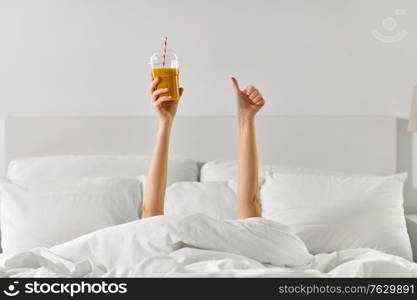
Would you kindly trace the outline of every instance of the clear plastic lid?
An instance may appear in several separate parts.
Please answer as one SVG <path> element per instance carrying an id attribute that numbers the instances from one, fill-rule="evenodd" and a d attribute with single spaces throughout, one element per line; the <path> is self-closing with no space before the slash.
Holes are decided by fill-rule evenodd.
<path id="1" fill-rule="evenodd" d="M 177 55 L 171 49 L 167 49 L 166 53 L 165 62 L 165 66 L 163 63 L 163 50 L 161 50 L 153 54 L 150 59 L 150 64 L 152 68 L 177 68 L 179 67 L 179 63 Z"/>

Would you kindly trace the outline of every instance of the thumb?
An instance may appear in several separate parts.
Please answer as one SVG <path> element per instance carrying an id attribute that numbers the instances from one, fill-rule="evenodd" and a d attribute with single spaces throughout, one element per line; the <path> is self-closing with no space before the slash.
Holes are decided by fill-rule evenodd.
<path id="1" fill-rule="evenodd" d="M 235 77 L 231 77 L 232 82 L 234 90 L 236 91 L 234 92 L 238 92 L 240 91 L 239 84 L 236 78 Z"/>

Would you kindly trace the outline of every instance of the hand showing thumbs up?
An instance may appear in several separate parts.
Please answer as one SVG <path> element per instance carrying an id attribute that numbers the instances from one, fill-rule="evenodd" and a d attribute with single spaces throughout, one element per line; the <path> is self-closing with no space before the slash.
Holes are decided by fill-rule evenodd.
<path id="1" fill-rule="evenodd" d="M 265 105 L 265 101 L 261 93 L 253 86 L 247 86 L 244 90 L 240 90 L 238 82 L 236 78 L 231 77 L 232 82 L 235 93 L 237 104 L 239 114 L 244 117 L 254 117 L 257 112 Z"/>

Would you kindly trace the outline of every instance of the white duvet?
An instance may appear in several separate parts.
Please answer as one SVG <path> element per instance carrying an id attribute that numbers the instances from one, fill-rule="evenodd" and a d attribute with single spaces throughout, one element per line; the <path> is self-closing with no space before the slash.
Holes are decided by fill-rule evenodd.
<path id="1" fill-rule="evenodd" d="M 263 218 L 228 221 L 218 221 L 204 215 L 194 215 L 183 217 L 161 216 L 136 221 L 100 230 L 83 236 L 71 241 L 49 248 L 37 248 L 16 254 L 0 256 L 0 276 L 5 277 L 417 277 L 417 265 L 402 258 L 369 249 L 356 249 L 340 251 L 329 254 L 310 255 L 302 241 L 285 225 Z"/>

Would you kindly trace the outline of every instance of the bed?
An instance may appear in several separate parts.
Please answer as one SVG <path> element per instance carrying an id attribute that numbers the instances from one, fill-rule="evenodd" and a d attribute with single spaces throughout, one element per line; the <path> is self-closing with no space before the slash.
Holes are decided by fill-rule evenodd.
<path id="1" fill-rule="evenodd" d="M 417 277 L 417 265 L 412 262 L 411 246 L 405 225 L 402 194 L 406 175 L 398 173 L 398 119 L 391 117 L 349 117 L 327 116 L 299 117 L 263 116 L 258 119 L 257 128 L 261 170 L 261 200 L 266 217 L 235 221 L 235 130 L 233 117 L 179 117 L 176 121 L 172 140 L 169 181 L 166 204 L 167 215 L 144 220 L 139 219 L 144 177 L 157 123 L 154 118 L 134 116 L 55 116 L 51 117 L 13 116 L 5 120 L 5 160 L 8 165 L 7 177 L 2 183 L 2 243 L 6 251 L 0 258 L 0 275 L 30 277 L 342 277 Z M 302 183 L 304 193 L 294 192 Z"/>

